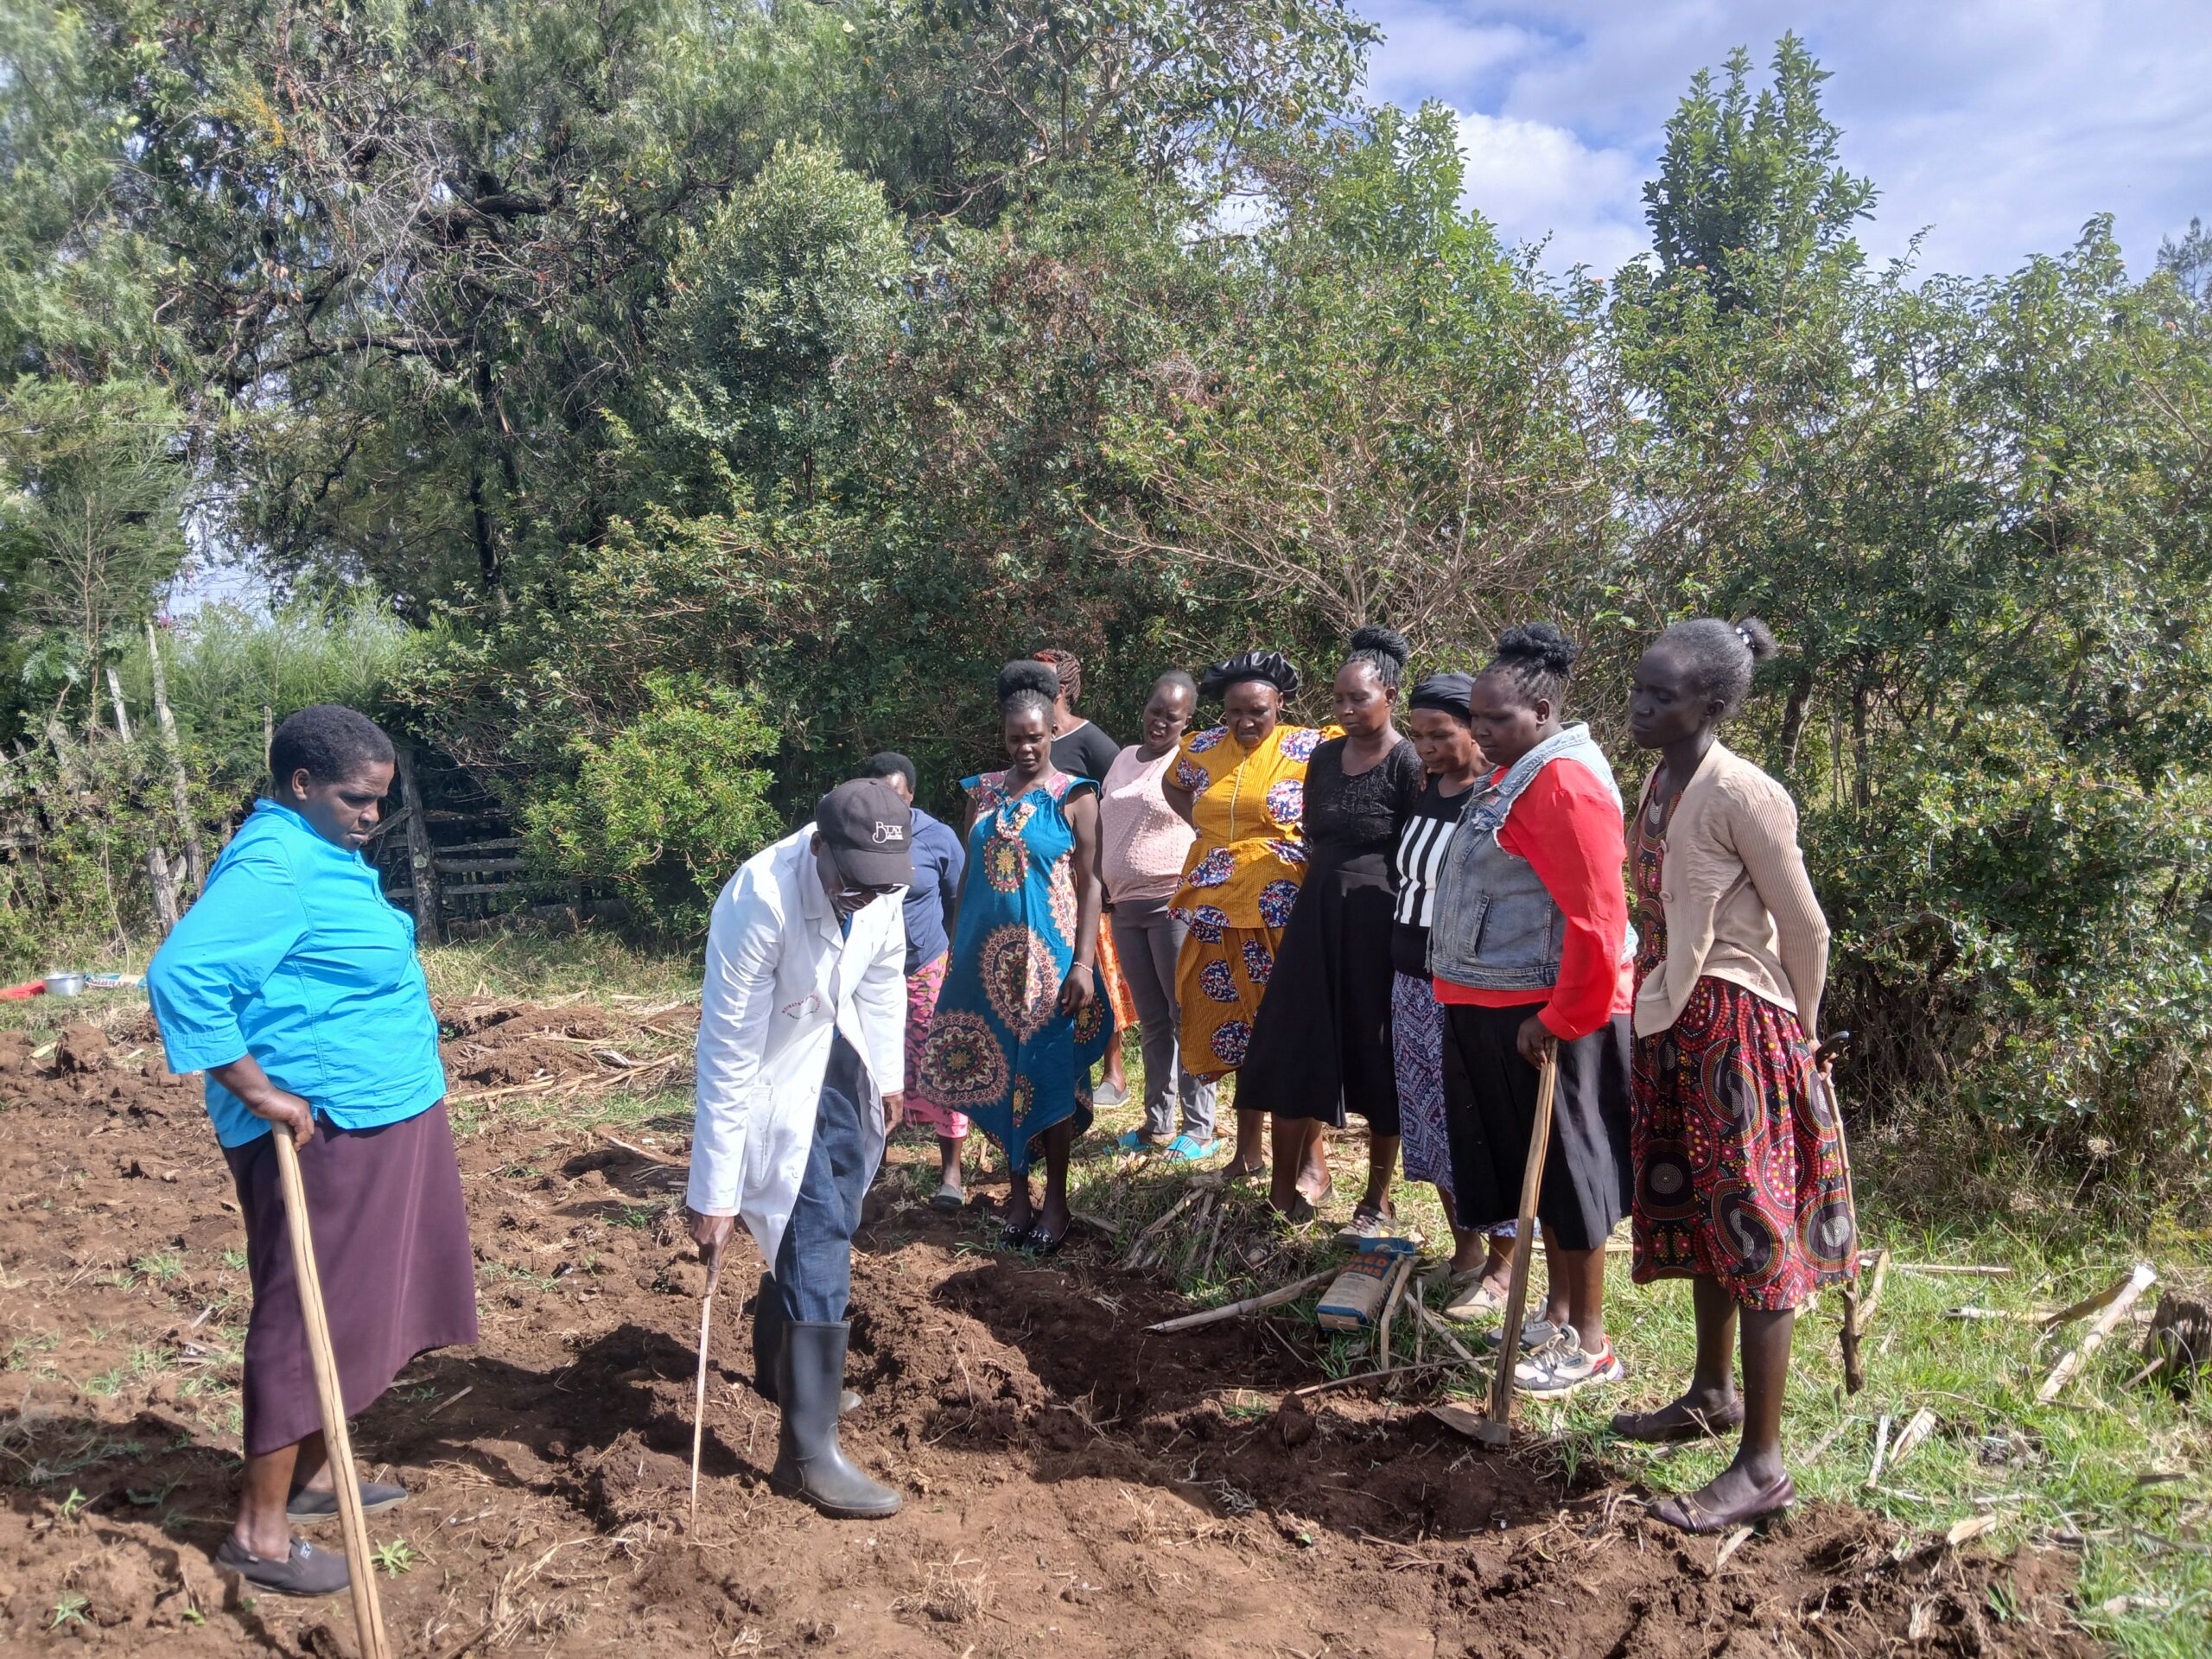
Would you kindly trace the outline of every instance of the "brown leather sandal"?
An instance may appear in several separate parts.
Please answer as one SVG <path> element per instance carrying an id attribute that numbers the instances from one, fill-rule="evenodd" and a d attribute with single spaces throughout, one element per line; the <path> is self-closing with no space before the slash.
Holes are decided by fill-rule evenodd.
<path id="1" fill-rule="evenodd" d="M 1649 1505 L 1649 1513 L 1661 1521 L 1690 1535 L 1708 1535 L 1769 1518 L 1789 1509 L 1795 1503 L 1794 1483 L 1786 1472 L 1775 1484 L 1747 1498 L 1742 1504 L 1725 1510 L 1709 1510 L 1688 1495 L 1670 1496 Z"/>
<path id="2" fill-rule="evenodd" d="M 1744 1421 L 1744 1411 L 1740 1400 L 1731 1408 L 1713 1416 L 1687 1407 L 1685 1418 L 1668 1424 L 1656 1421 L 1680 1402 L 1648 1412 L 1616 1414 L 1611 1420 L 1611 1431 L 1619 1438 L 1638 1443 L 1659 1445 L 1685 1443 L 1709 1438 L 1720 1438 L 1740 1430 Z"/>

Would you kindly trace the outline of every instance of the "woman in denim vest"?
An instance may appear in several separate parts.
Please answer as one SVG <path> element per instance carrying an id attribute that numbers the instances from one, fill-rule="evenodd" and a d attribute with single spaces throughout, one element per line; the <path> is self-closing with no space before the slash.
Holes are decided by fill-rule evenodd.
<path id="1" fill-rule="evenodd" d="M 1516 1385 L 1529 1393 L 1554 1396 L 1624 1375 L 1605 1334 L 1603 1294 L 1605 1239 L 1629 1209 L 1630 984 L 1622 803 L 1609 766 L 1583 724 L 1561 725 L 1562 697 L 1579 648 L 1552 626 L 1539 623 L 1509 631 L 1474 686 L 1469 706 L 1475 740 L 1495 769 L 1474 785 L 1440 879 L 1432 916 L 1429 964 L 1445 1019 L 1444 1070 L 1452 1179 L 1459 1225 L 1483 1230 L 1516 1215 L 1546 1049 L 1555 1045 L 1558 1066 L 1554 1114 L 1536 1209 L 1551 1273 L 1547 1314 L 1525 1326 Z"/>

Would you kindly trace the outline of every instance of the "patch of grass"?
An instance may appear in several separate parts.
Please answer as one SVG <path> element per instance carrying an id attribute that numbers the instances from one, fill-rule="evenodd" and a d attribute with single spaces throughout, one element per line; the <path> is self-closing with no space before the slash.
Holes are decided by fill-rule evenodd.
<path id="1" fill-rule="evenodd" d="M 607 1213 L 605 1218 L 613 1224 L 639 1230 L 651 1230 L 666 1211 L 666 1205 L 634 1204 L 626 1201 L 618 1201 L 615 1208 Z"/>
<path id="2" fill-rule="evenodd" d="M 39 1357 L 52 1352 L 60 1343 L 63 1334 L 60 1330 L 14 1338 L 3 1361 L 0 1359 L 0 1370 L 35 1370 L 45 1371 L 47 1368 L 38 1363 Z"/>
<path id="3" fill-rule="evenodd" d="M 57 1631 L 71 1625 L 85 1625 L 89 1624 L 86 1615 L 89 1605 L 88 1597 L 74 1592 L 62 1595 L 53 1608 L 48 1630 Z"/>
<path id="4" fill-rule="evenodd" d="M 134 1272 L 159 1285 L 167 1286 L 183 1274 L 186 1266 L 182 1252 L 174 1249 L 168 1249 L 136 1258 L 130 1264 Z"/>
<path id="5" fill-rule="evenodd" d="M 101 1397 L 111 1397 L 132 1383 L 168 1369 L 170 1363 L 169 1357 L 158 1349 L 135 1345 L 124 1363 L 90 1379 L 85 1385 L 86 1393 Z"/>
<path id="6" fill-rule="evenodd" d="M 522 1285 L 543 1292 L 550 1291 L 557 1287 L 557 1280 L 550 1275 L 541 1275 L 527 1268 L 497 1261 L 488 1261 L 477 1267 L 478 1277 L 486 1285 Z"/>
<path id="7" fill-rule="evenodd" d="M 536 1001 L 575 994 L 620 1007 L 619 997 L 643 1006 L 698 995 L 701 969 L 695 952 L 636 947 L 600 930 L 558 932 L 519 928 L 483 938 L 425 948 L 420 954 L 433 996 L 441 1000 L 469 996 L 526 997 Z"/>
<path id="8" fill-rule="evenodd" d="M 220 1259 L 223 1268 L 232 1271 L 245 1271 L 248 1266 L 248 1259 L 245 1251 L 233 1249 L 226 1249 L 221 1252 Z"/>

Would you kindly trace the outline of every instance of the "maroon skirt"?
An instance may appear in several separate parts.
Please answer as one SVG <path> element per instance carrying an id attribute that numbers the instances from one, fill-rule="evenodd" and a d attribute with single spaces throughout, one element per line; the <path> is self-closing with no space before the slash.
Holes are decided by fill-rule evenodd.
<path id="1" fill-rule="evenodd" d="M 338 1129 L 321 1121 L 299 1160 L 344 1410 L 355 1415 L 381 1395 L 404 1366 L 425 1350 L 477 1342 L 474 1262 L 456 1154 L 443 1102 L 410 1119 L 365 1130 Z M 300 1441 L 322 1427 L 272 1136 L 226 1150 L 245 1220 L 253 1304 L 244 1353 L 244 1446 L 249 1455 L 263 1454 Z"/>

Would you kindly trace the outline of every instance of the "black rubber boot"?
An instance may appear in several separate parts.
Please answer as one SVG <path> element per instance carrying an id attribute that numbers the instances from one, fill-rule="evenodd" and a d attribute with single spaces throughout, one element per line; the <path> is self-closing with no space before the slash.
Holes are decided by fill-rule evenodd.
<path id="1" fill-rule="evenodd" d="M 762 1274 L 753 1314 L 754 1386 L 762 1397 L 774 1403 L 778 1399 L 776 1379 L 779 1351 L 787 1321 L 779 1289 L 771 1274 Z M 840 1414 L 849 1414 L 858 1408 L 861 1399 L 853 1390 L 842 1389 L 840 1395 Z"/>
<path id="2" fill-rule="evenodd" d="M 761 1274 L 753 1319 L 753 1346 L 755 1368 L 754 1386 L 761 1396 L 772 1402 L 777 1400 L 776 1382 L 783 1329 L 785 1323 L 780 1292 L 771 1274 Z"/>
<path id="3" fill-rule="evenodd" d="M 899 1510 L 901 1501 L 896 1491 L 877 1483 L 846 1459 L 837 1440 L 839 1402 L 850 1327 L 848 1322 L 823 1323 L 791 1321 L 783 1325 L 777 1381 L 782 1413 L 778 1459 L 770 1477 L 772 1487 L 781 1494 L 802 1497 L 826 1515 L 838 1518 L 885 1517 Z"/>

